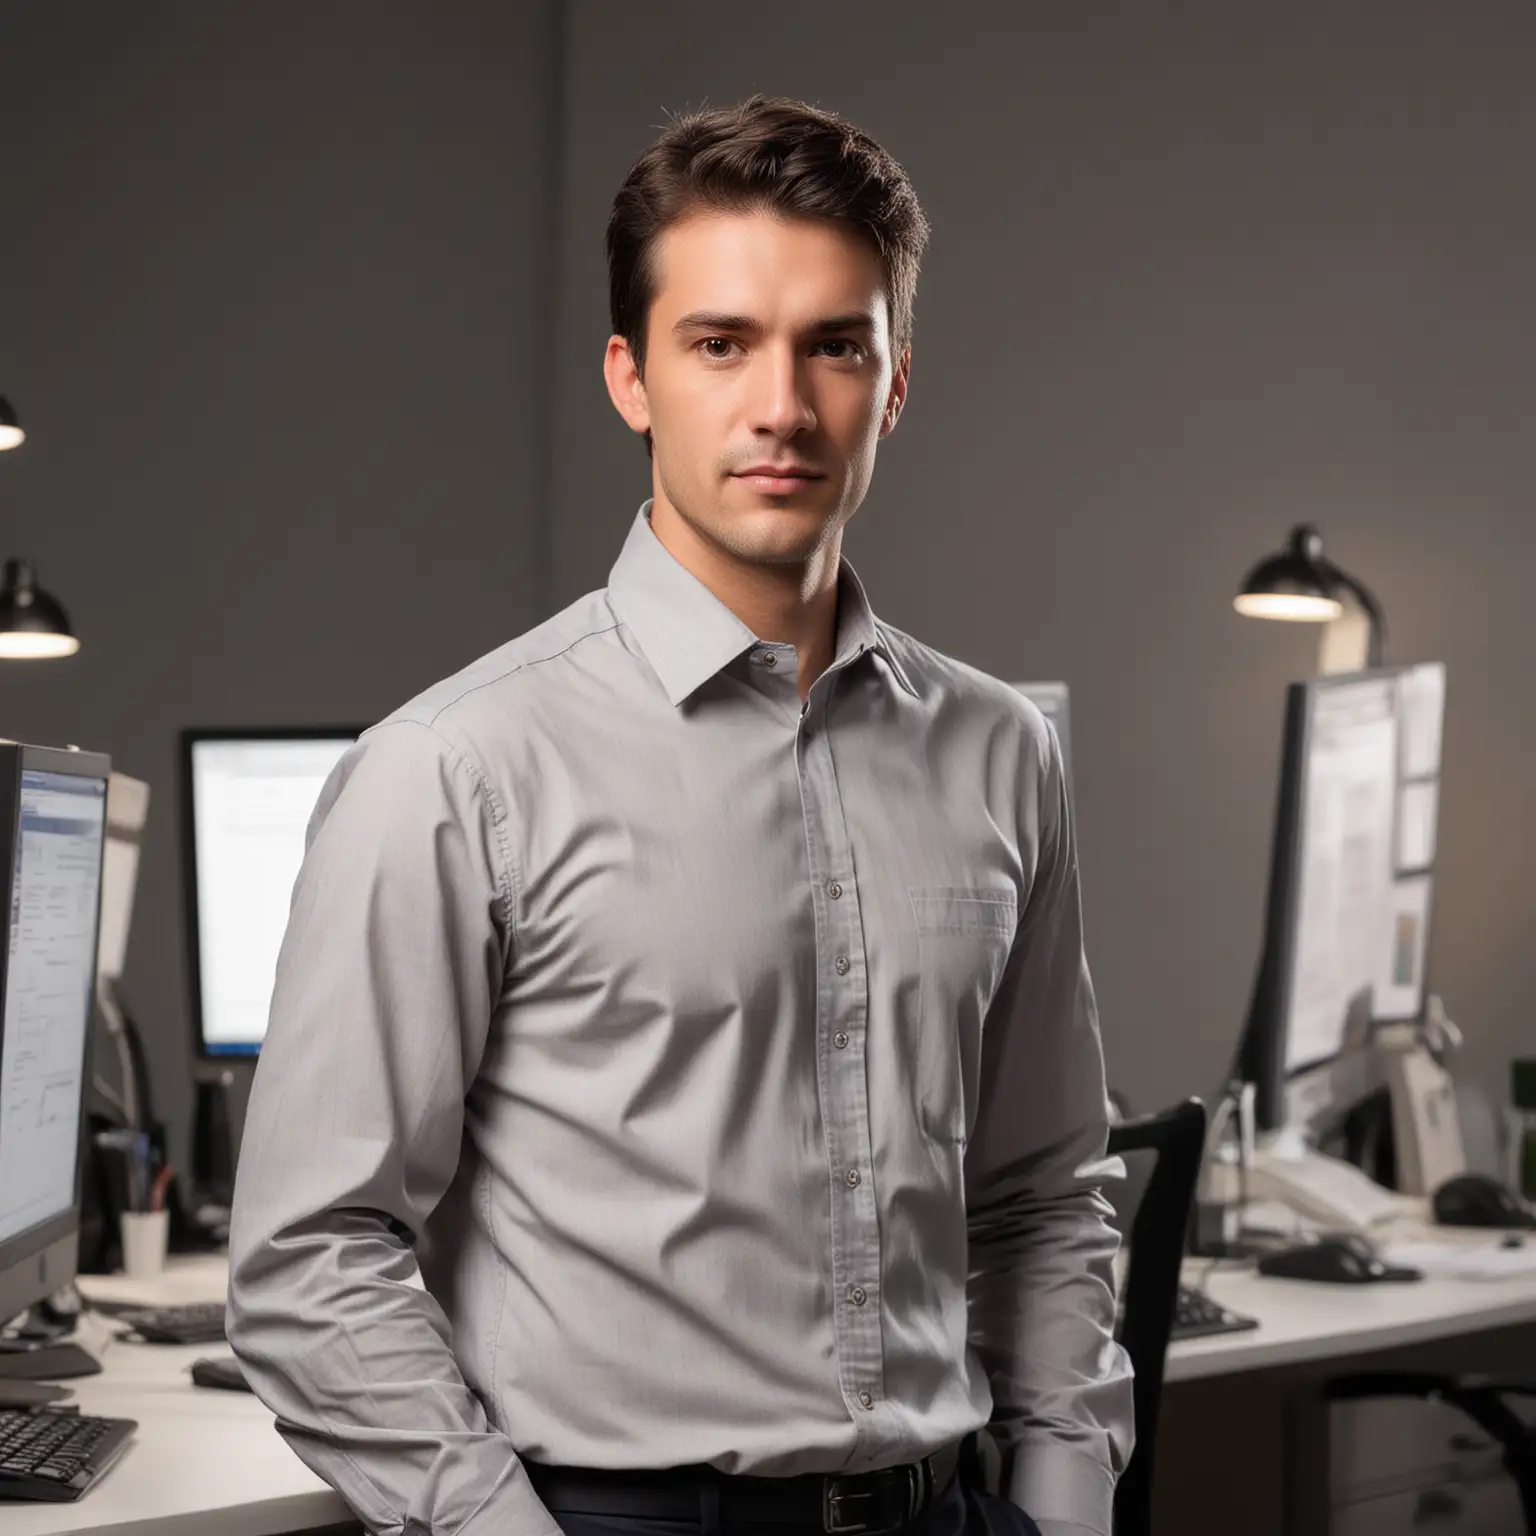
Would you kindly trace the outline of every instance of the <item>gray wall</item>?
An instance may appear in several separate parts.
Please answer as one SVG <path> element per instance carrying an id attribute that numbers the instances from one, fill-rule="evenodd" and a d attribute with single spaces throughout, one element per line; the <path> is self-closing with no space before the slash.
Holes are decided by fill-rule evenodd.
<path id="1" fill-rule="evenodd" d="M 186 724 L 369 718 L 603 579 L 646 483 L 646 459 L 606 404 L 599 368 L 607 318 L 600 234 L 613 188 L 669 109 L 761 89 L 807 94 L 866 123 L 907 162 L 936 227 L 919 301 L 913 396 L 848 544 L 884 615 L 940 647 L 1006 676 L 1062 676 L 1073 682 L 1085 881 L 1112 1078 L 1144 1105 L 1212 1084 L 1229 1060 L 1256 956 L 1284 682 L 1312 669 L 1314 636 L 1232 616 L 1232 583 L 1299 516 L 1315 519 L 1388 604 L 1396 656 L 1445 658 L 1453 677 L 1435 968 L 1486 1079 L 1517 1046 L 1532 1047 L 1535 693 L 1523 604 L 1536 585 L 1535 438 L 1536 103 L 1526 78 L 1536 19 L 1521 7 L 1183 8 L 779 3 L 769 27 L 719 4 L 494 3 L 24 5 L 0 3 L 0 386 L 25 413 L 33 441 L 0 463 L 0 551 L 31 554 L 74 612 L 86 649 L 70 663 L 0 670 L 0 732 L 104 746 L 157 792 L 127 984 L 149 1030 L 159 1092 L 183 1124 L 186 1023 L 173 797 L 173 733 Z"/>
<path id="2" fill-rule="evenodd" d="M 883 138 L 911 171 L 936 230 L 919 294 L 912 396 L 847 544 L 883 614 L 933 644 L 1006 677 L 1063 677 L 1072 682 L 1084 881 L 1111 1077 L 1144 1108 L 1217 1082 L 1229 1063 L 1257 957 L 1285 682 L 1314 670 L 1316 633 L 1238 620 L 1229 600 L 1242 571 L 1302 517 L 1321 523 L 1339 560 L 1368 577 L 1388 608 L 1396 658 L 1444 658 L 1451 678 L 1435 979 L 1470 1036 L 1472 1068 L 1502 1092 L 1502 1064 L 1517 1047 L 1536 1048 L 1536 816 L 1528 784 L 1536 743 L 1536 657 L 1526 605 L 1536 582 L 1536 284 L 1536 97 L 1528 84 L 1536 17 L 1528 8 L 1380 4 L 1354 7 L 857 5 L 784 0 L 763 27 L 707 0 L 638 10 L 581 0 L 570 9 L 556 475 L 556 598 L 599 584 L 646 483 L 646 459 L 606 404 L 598 367 L 606 326 L 601 234 L 611 192 L 666 111 L 762 90 L 795 93 L 841 110 Z"/>
<path id="3" fill-rule="evenodd" d="M 537 619 L 546 604 L 532 510 L 543 498 L 543 407 L 535 354 L 542 332 L 535 280 L 546 254 L 536 238 L 549 168 L 549 10 L 485 3 L 444 8 L 335 2 L 275 9 L 252 4 L 0 5 L 0 385 L 24 416 L 30 442 L 0 460 L 0 551 L 30 554 L 73 614 L 84 648 L 70 662 L 0 668 L 0 733 L 103 747 L 155 791 L 125 989 L 146 1026 L 160 1104 L 184 1132 L 188 1042 L 174 792 L 176 731 L 185 725 L 365 721 Z"/>

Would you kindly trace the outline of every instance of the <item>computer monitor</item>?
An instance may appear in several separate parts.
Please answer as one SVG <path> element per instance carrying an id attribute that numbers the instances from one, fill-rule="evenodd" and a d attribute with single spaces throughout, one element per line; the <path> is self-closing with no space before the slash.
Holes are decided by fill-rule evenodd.
<path id="1" fill-rule="evenodd" d="M 4 881 L 8 939 L 0 956 L 0 1271 L 0 1319 L 12 1317 L 73 1280 L 77 1260 L 91 1007 L 97 952 L 109 760 L 103 755 L 6 743 L 0 746 L 0 868 Z M 0 1377 L 5 1375 L 6 1356 L 0 1355 Z"/>
<path id="2" fill-rule="evenodd" d="M 191 730 L 182 733 L 185 901 L 193 1026 L 196 1048 L 203 1058 L 225 1059 L 256 1056 L 266 1031 L 277 958 L 287 924 L 293 887 L 304 855 L 307 826 L 322 787 L 341 757 L 361 733 L 361 727 Z"/>
<path id="3" fill-rule="evenodd" d="M 1419 1017 L 1423 1004 L 1433 854 L 1421 827 L 1427 801 L 1432 825 L 1437 790 L 1445 669 L 1432 664 L 1326 677 L 1292 685 L 1288 692 L 1277 816 L 1274 832 L 1263 956 L 1239 1056 L 1239 1076 L 1255 1084 L 1258 1128 L 1268 1130 L 1338 1114 L 1382 1086 L 1380 1068 L 1368 1047 L 1375 1024 Z"/>

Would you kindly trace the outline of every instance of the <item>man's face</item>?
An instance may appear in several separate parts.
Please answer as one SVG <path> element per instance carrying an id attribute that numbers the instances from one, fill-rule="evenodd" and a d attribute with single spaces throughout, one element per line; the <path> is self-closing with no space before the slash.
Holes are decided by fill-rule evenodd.
<path id="1" fill-rule="evenodd" d="M 653 251 L 655 294 L 649 318 L 643 382 L 621 337 L 610 340 L 606 371 L 613 400 L 632 429 L 653 433 L 655 493 L 699 535 L 735 558 L 757 564 L 803 563 L 838 535 L 867 492 L 878 440 L 892 429 L 906 392 L 907 357 L 892 361 L 889 305 L 879 258 L 857 234 L 833 223 L 704 211 L 666 229 Z"/>

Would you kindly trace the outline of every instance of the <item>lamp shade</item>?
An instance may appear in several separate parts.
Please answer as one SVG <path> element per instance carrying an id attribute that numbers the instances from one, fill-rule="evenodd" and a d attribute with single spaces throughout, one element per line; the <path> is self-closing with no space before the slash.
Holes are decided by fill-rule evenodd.
<path id="1" fill-rule="evenodd" d="M 35 570 L 29 561 L 12 559 L 5 561 L 3 583 L 0 587 L 0 659 L 44 659 L 70 656 L 79 650 L 79 641 L 73 634 L 64 608 L 53 596 L 36 585 Z"/>
<path id="2" fill-rule="evenodd" d="M 1250 617 L 1307 622 L 1327 622 L 1339 617 L 1343 606 L 1334 594 L 1337 576 L 1322 554 L 1322 538 L 1315 528 L 1301 524 L 1293 530 L 1285 549 L 1260 561 L 1247 575 L 1233 604 L 1238 612 Z"/>
<path id="3" fill-rule="evenodd" d="M 21 427 L 13 407 L 5 397 L 0 396 L 0 451 L 11 449 L 20 445 L 25 439 L 25 433 Z"/>

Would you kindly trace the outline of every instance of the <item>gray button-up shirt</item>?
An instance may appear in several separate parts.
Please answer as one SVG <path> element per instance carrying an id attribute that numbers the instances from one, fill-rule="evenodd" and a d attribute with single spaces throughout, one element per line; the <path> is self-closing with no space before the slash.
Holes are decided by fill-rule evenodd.
<path id="1" fill-rule="evenodd" d="M 990 1422 L 1012 1497 L 1049 1530 L 1109 1533 L 1112 1484 L 1130 1446 L 1130 1371 L 1114 1340 L 1103 1073 L 1060 750 L 1040 714 L 1012 689 L 877 622 L 850 567 L 842 567 L 835 660 L 801 705 L 794 648 L 761 642 L 658 543 L 643 508 L 607 586 L 431 690 L 365 735 L 328 781 L 312 820 L 243 1141 L 231 1239 L 230 1341 L 291 1445 L 375 1530 L 537 1536 L 556 1531 L 518 1459 L 618 1469 L 698 1463 L 765 1475 L 871 1469 L 917 1459 Z"/>

